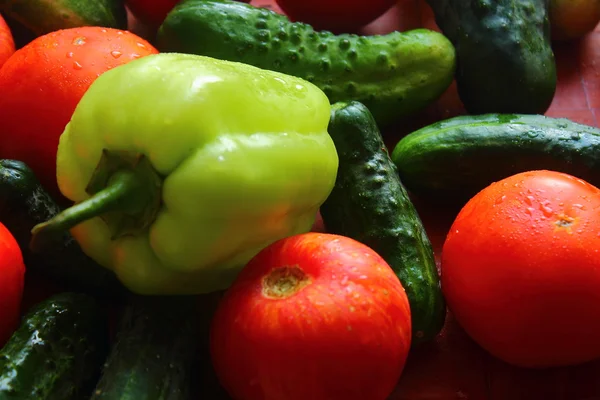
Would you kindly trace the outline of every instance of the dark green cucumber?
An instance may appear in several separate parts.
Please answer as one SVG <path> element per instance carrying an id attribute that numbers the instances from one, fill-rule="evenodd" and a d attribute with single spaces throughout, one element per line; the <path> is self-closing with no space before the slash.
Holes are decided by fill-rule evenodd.
<path id="1" fill-rule="evenodd" d="M 84 294 L 62 293 L 45 300 L 31 308 L 24 317 L 20 326 L 0 352 L 0 400 L 71 400 L 89 398 L 108 350 L 108 331 L 106 315 L 98 306 L 94 299 Z"/>
<path id="2" fill-rule="evenodd" d="M 62 240 L 58 240 L 42 252 L 34 252 L 29 249 L 32 228 L 37 224 L 48 220 L 59 212 L 60 208 L 47 192 L 43 188 L 33 172 L 25 163 L 13 160 L 0 160 L 0 220 L 11 232 L 17 241 L 22 251 L 25 264 L 29 271 L 42 275 L 46 278 L 54 281 L 69 291 L 84 292 L 99 297 L 115 299 L 122 297 L 127 291 L 118 280 L 113 272 L 100 266 L 84 254 L 77 243 L 68 233 L 64 234 Z"/>
<path id="3" fill-rule="evenodd" d="M 62 29 L 72 28 L 84 26 L 98 26 L 109 28 L 127 29 L 127 15 L 124 0 L 18 0 L 0 0 L 0 13 L 8 16 L 21 24 L 35 34 L 39 36 Z"/>
<path id="4" fill-rule="evenodd" d="M 570 174 L 600 187 L 600 129 L 580 124 L 564 118 L 554 118 L 538 115 L 488 114 L 477 116 L 459 116 L 424 127 L 402 138 L 395 146 L 392 156 L 403 182 L 410 191 L 421 197 L 462 204 L 491 183 L 520 172 L 543 169 L 553 170 Z"/>
<path id="5" fill-rule="evenodd" d="M 114 344 L 92 398 L 94 400 L 185 400 L 196 398 L 191 395 L 192 383 L 192 368 L 198 346 L 202 341 L 202 320 L 210 321 L 202 315 L 197 297 L 183 296 L 168 297 L 158 296 L 132 296 L 131 301 L 127 306 L 121 318 Z"/>
<path id="6" fill-rule="evenodd" d="M 548 11 L 549 0 L 426 0 L 434 12 L 435 20 L 443 33 L 450 39 L 456 48 L 457 64 L 456 77 L 458 93 L 467 111 L 472 114 L 503 113 L 543 114 L 551 104 L 556 88 L 556 64 L 551 45 Z"/>
<path id="7" fill-rule="evenodd" d="M 322 89 L 332 103 L 339 101 L 355 100 L 365 103 L 380 124 L 386 124 L 421 109 L 439 97 L 452 82 L 455 68 L 455 53 L 452 44 L 441 34 L 432 30 L 420 29 L 374 36 L 338 35 L 325 31 L 315 32 L 311 26 L 298 22 L 292 23 L 284 16 L 269 10 L 230 0 L 183 0 L 170 12 L 160 28 L 157 37 L 157 46 L 160 51 L 190 53 L 244 63 L 304 78 Z"/>
<path id="8" fill-rule="evenodd" d="M 395 272 L 404 286 L 411 306 L 414 345 L 431 339 L 440 332 L 445 320 L 446 308 L 440 287 L 440 283 L 433 250 L 421 220 L 402 183 L 398 177 L 396 168 L 389 156 L 378 128 L 369 110 L 361 102 L 334 103 L 328 130 L 339 154 L 339 169 L 334 189 L 320 210 L 327 231 L 353 238 L 369 246 L 384 258 Z"/>

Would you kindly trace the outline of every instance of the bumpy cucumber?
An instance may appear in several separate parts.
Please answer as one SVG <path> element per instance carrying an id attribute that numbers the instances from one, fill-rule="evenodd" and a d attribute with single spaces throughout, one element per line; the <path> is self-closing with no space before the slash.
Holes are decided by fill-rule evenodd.
<path id="1" fill-rule="evenodd" d="M 446 310 L 440 287 L 440 283 L 432 246 L 417 212 L 397 174 L 396 168 L 389 156 L 375 121 L 367 108 L 359 102 L 334 103 L 328 130 L 337 148 L 340 161 L 335 187 L 320 211 L 327 231 L 351 237 L 371 247 L 383 257 L 397 274 L 405 289 L 411 306 L 413 334 L 413 345 L 432 339 L 442 328 L 445 320 Z"/>
<path id="2" fill-rule="evenodd" d="M 403 182 L 409 190 L 417 195 L 433 199 L 438 198 L 445 202 L 452 201 L 462 204 L 491 183 L 517 173 L 530 170 L 545 169 L 568 173 L 600 187 L 600 129 L 561 118 L 554 118 L 537 115 L 489 114 L 477 116 L 459 116 L 424 127 L 406 136 L 398 142 L 393 151 L 392 156 Z"/>
<path id="3" fill-rule="evenodd" d="M 191 393 L 193 379 L 191 367 L 196 355 L 196 351 L 202 340 L 202 322 L 209 321 L 209 317 L 203 318 L 197 297 L 181 296 L 177 297 L 147 296 L 132 296 L 131 301 L 125 309 L 120 321 L 115 342 L 104 368 L 102 376 L 95 389 L 92 399 L 97 400 L 190 400 L 194 398 Z"/>
<path id="4" fill-rule="evenodd" d="M 456 77 L 458 93 L 465 107 L 471 114 L 494 113 L 508 113 L 543 114 L 549 107 L 553 99 L 556 87 L 556 68 L 554 56 L 551 46 L 548 12 L 548 0 L 426 0 L 434 12 L 436 21 L 441 30 L 455 45 L 457 56 L 457 66 Z"/>
<path id="5" fill-rule="evenodd" d="M 113 272 L 100 266 L 83 253 L 76 241 L 68 233 L 64 234 L 61 240 L 53 243 L 41 252 L 34 252 L 29 249 L 32 228 L 37 224 L 46 221 L 56 215 L 61 209 L 44 189 L 31 169 L 24 162 L 13 160 L 0 160 L 0 220 L 11 232 L 17 241 L 22 251 L 25 264 L 30 272 L 37 273 L 71 291 L 82 292 L 106 299 L 116 300 L 122 297 L 128 292 L 119 281 Z"/>
<path id="6" fill-rule="evenodd" d="M 100 372 L 101 366 L 106 356 L 108 347 L 108 330 L 105 315 L 92 298 L 82 294 L 62 293 L 47 299 L 33 307 L 24 318 L 21 325 L 0 352 L 0 400 L 23 400 L 28 399 L 47 400 L 85 399 L 89 397 Z"/>
<path id="7" fill-rule="evenodd" d="M 292 23 L 284 16 L 269 10 L 230 0 L 184 0 L 171 11 L 157 33 L 157 47 L 164 52 L 182 52 L 241 62 L 303 78 L 315 84 L 327 94 L 331 102 L 357 100 L 368 106 L 379 124 L 387 124 L 424 107 L 439 97 L 452 82 L 455 69 L 455 53 L 452 44 L 440 33 L 424 29 L 375 36 L 337 35 L 325 31 L 315 32 L 311 26 L 299 22 Z"/>
<path id="8" fill-rule="evenodd" d="M 50 1 L 44 0 L 0 0 L 0 12 L 14 19 L 39 36 L 57 30 L 85 26 L 99 26 L 111 28 L 127 29 L 127 15 L 123 0 L 54 0 Z"/>

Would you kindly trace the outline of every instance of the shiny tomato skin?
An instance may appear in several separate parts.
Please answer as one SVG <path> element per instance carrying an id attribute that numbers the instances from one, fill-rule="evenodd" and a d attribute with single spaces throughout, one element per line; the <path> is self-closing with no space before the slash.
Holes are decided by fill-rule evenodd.
<path id="1" fill-rule="evenodd" d="M 10 29 L 1 15 L 0 16 L 0 69 L 6 61 L 15 51 L 15 45 L 13 37 Z"/>
<path id="2" fill-rule="evenodd" d="M 235 400 L 385 400 L 393 390 L 402 372 L 411 342 L 411 328 L 409 304 L 401 283 L 383 259 L 368 247 L 346 237 L 312 232 L 283 239 L 266 248 L 251 260 L 225 295 L 216 312 L 211 327 L 211 352 L 214 367 L 221 384 Z M 275 298 L 268 294 L 269 279 L 287 267 L 299 272 L 306 280 L 295 293 Z"/>
<path id="3" fill-rule="evenodd" d="M 25 268 L 21 250 L 16 240 L 11 233 L 4 225 L 0 223 L 0 348 L 4 345 L 17 327 L 19 323 L 25 276 Z"/>
<path id="4" fill-rule="evenodd" d="M 45 188 L 54 196 L 61 196 L 56 181 L 56 155 L 59 139 L 77 104 L 92 82 L 105 71 L 141 57 L 159 52 L 149 43 L 131 32 L 107 28 L 89 26 L 55 31 L 37 38 L 14 53 L 0 70 L 0 133 L 0 158 L 20 160 L 28 164 Z"/>
<path id="5" fill-rule="evenodd" d="M 600 357 L 600 203 L 600 189 L 565 173 L 549 171 L 529 171 L 512 176 L 489 186 L 472 198 L 459 213 L 450 230 L 443 247 L 441 264 L 442 288 L 449 306 L 458 322 L 472 338 L 491 354 L 511 364 L 524 367 L 548 367 L 578 364 Z"/>
<path id="6" fill-rule="evenodd" d="M 317 30 L 329 30 L 336 33 L 349 32 L 353 32 L 375 20 L 382 15 L 393 6 L 397 2 L 393 0 L 284 0 L 276 0 L 276 3 L 291 20 L 306 23 L 311 25 Z"/>

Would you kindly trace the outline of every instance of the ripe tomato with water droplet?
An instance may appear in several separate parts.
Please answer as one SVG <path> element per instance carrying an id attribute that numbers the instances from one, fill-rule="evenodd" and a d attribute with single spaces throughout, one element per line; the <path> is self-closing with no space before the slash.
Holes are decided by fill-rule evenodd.
<path id="1" fill-rule="evenodd" d="M 373 250 L 350 238 L 328 234 L 311 232 L 286 238 L 274 243 L 255 256 L 241 272 L 220 303 L 212 323 L 210 341 L 213 364 L 222 385 L 235 400 L 283 399 L 288 400 L 385 400 L 391 394 L 402 372 L 411 343 L 411 319 L 409 305 L 404 289 L 389 265 Z"/>
<path id="2" fill-rule="evenodd" d="M 25 162 L 31 167 L 46 189 L 56 196 L 60 195 L 56 182 L 56 156 L 58 141 L 78 102 L 92 82 L 101 74 L 110 69 L 140 57 L 159 52 L 149 43 L 131 32 L 99 27 L 82 27 L 57 31 L 39 37 L 17 51 L 0 70 L 0 133 L 0 158 L 18 159 Z"/>
<path id="3" fill-rule="evenodd" d="M 530 171 L 512 176 L 489 186 L 472 198 L 458 214 L 444 243 L 441 260 L 441 276 L 443 293 L 456 319 L 470 336 L 493 355 L 509 363 L 526 367 L 546 367 L 578 364 L 600 357 L 600 258 L 597 253 L 600 248 L 600 189 L 570 175 L 551 171 Z"/>

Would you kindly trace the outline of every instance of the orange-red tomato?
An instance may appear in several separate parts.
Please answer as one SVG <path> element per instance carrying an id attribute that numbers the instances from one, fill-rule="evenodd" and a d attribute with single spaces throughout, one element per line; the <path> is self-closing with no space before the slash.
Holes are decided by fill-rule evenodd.
<path id="1" fill-rule="evenodd" d="M 12 34 L 10 29 L 1 15 L 0 16 L 0 69 L 6 61 L 15 51 L 15 45 Z"/>
<path id="2" fill-rule="evenodd" d="M 0 347 L 4 345 L 18 325 L 20 318 L 21 302 L 23 294 L 25 271 L 21 250 L 16 240 L 11 233 L 4 225 L 0 223 Z"/>
<path id="3" fill-rule="evenodd" d="M 278 5 L 291 20 L 302 22 L 312 25 L 316 30 L 330 30 L 336 32 L 353 32 L 375 20 L 382 15 L 396 3 L 396 0 L 372 0 L 368 1 L 364 0 L 275 0 Z"/>
<path id="4" fill-rule="evenodd" d="M 512 176 L 489 186 L 472 198 L 459 213 L 450 230 L 443 247 L 442 258 L 442 288 L 449 306 L 459 323 L 472 338 L 490 353 L 509 363 L 526 367 L 544 367 L 577 364 L 600 357 L 600 213 L 600 189 L 567 174 L 550 171 L 530 171 Z"/>
<path id="5" fill-rule="evenodd" d="M 346 237 L 313 232 L 283 239 L 266 248 L 251 260 L 225 295 L 216 312 L 211 326 L 211 354 L 216 373 L 223 387 L 237 400 L 283 399 L 288 400 L 385 400 L 393 390 L 402 372 L 411 342 L 411 324 L 409 304 L 403 287 L 387 263 L 369 247 Z"/>
<path id="6" fill-rule="evenodd" d="M 24 161 L 31 167 L 45 188 L 55 195 L 59 194 L 56 179 L 56 155 L 59 139 L 78 102 L 92 82 L 105 71 L 140 57 L 158 52 L 151 44 L 130 32 L 98 27 L 82 27 L 53 32 L 37 38 L 16 52 L 0 70 L 0 94 L 0 157 Z"/>

